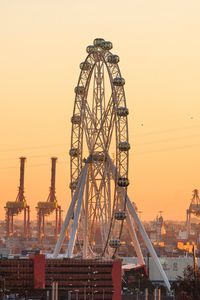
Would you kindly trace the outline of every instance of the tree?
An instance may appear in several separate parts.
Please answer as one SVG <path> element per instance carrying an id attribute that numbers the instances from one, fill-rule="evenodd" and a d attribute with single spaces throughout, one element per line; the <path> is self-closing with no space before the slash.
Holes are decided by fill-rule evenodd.
<path id="1" fill-rule="evenodd" d="M 184 271 L 183 276 L 178 276 L 176 283 L 173 284 L 173 288 L 175 291 L 176 299 L 179 300 L 200 300 L 200 269 L 197 267 L 194 271 L 194 268 L 193 267 L 188 265 Z"/>

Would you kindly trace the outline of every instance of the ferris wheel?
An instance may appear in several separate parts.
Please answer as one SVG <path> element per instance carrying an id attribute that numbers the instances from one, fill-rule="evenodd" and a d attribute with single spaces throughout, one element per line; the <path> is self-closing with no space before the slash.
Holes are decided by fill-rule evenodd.
<path id="1" fill-rule="evenodd" d="M 106 257 L 113 258 L 118 252 L 122 243 L 121 239 L 123 226 L 126 222 L 138 259 L 139 266 L 145 264 L 135 228 L 135 223 L 142 236 L 160 268 L 162 269 L 154 250 L 134 207 L 128 196 L 127 191 L 129 183 L 128 175 L 129 163 L 129 153 L 130 147 L 128 133 L 128 110 L 124 90 L 125 80 L 122 75 L 118 64 L 120 60 L 118 55 L 111 53 L 112 43 L 98 37 L 91 46 L 86 47 L 87 57 L 80 65 L 80 73 L 77 86 L 75 88 L 75 99 L 73 113 L 71 120 L 72 126 L 71 134 L 70 163 L 70 176 L 71 202 L 63 224 L 61 232 L 54 251 L 54 258 L 58 255 L 65 239 L 67 229 L 69 233 L 69 239 L 67 244 L 66 257 L 72 257 L 80 254 L 83 258 Z M 163 270 L 161 272 L 166 276 Z"/>

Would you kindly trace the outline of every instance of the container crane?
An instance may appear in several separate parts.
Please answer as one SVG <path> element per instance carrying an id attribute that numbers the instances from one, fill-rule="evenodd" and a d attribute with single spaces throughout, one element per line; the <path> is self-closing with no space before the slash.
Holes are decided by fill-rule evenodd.
<path id="1" fill-rule="evenodd" d="M 24 157 L 20 157 L 20 181 L 19 188 L 16 200 L 14 201 L 9 201 L 7 202 L 5 207 L 6 213 L 6 231 L 7 237 L 13 236 L 14 232 L 14 216 L 16 216 L 22 212 L 24 213 L 24 225 L 23 223 L 24 231 L 24 237 L 26 238 L 30 237 L 30 207 L 27 205 L 26 200 L 24 194 L 24 178 L 25 164 L 26 158 Z"/>
<path id="2" fill-rule="evenodd" d="M 51 161 L 51 182 L 50 191 L 48 196 L 47 201 L 43 201 L 39 202 L 36 208 L 37 209 L 38 225 L 38 240 L 41 241 L 45 238 L 45 217 L 48 216 L 54 212 L 55 212 L 55 230 L 54 232 L 55 240 L 57 240 L 58 235 L 60 231 L 61 225 L 61 206 L 57 203 L 55 186 L 56 170 L 56 164 L 57 158 L 52 156 Z"/>
<path id="3" fill-rule="evenodd" d="M 193 190 L 193 195 L 191 200 L 190 205 L 186 212 L 186 221 L 187 233 L 188 237 L 190 235 L 191 225 L 191 216 L 192 214 L 196 216 L 196 217 L 200 217 L 200 204 L 199 191 L 196 189 Z"/>

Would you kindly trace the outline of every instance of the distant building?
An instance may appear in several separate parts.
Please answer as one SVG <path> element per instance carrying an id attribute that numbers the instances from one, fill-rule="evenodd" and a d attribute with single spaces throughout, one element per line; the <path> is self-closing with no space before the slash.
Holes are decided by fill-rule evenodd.
<path id="1" fill-rule="evenodd" d="M 161 257 L 159 258 L 165 272 L 170 282 L 176 281 L 178 276 L 183 276 L 184 269 L 189 265 L 193 266 L 193 257 L 189 257 L 185 256 L 186 257 Z M 151 281 L 158 283 L 162 283 L 162 278 L 159 271 L 151 257 L 148 259 L 146 259 L 146 265 L 150 267 L 148 268 L 149 272 L 149 277 Z M 127 264 L 136 264 L 137 262 L 137 258 L 133 257 L 128 257 L 130 258 L 125 258 L 124 257 L 123 262 Z M 198 264 L 200 264 L 200 259 L 198 259 Z"/>

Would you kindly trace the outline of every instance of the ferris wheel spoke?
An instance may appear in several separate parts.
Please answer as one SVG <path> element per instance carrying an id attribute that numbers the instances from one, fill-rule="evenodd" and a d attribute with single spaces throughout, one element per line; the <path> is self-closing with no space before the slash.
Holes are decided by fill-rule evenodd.
<path id="1" fill-rule="evenodd" d="M 113 121 L 113 104 L 112 97 L 111 97 L 108 104 L 103 116 L 103 118 L 101 122 L 101 126 L 98 130 L 95 120 L 95 119 L 90 109 L 87 101 L 86 100 L 84 104 L 85 110 L 84 126 L 85 130 L 87 143 L 89 149 L 92 153 L 92 148 L 94 151 L 94 145 L 98 144 L 97 145 L 97 148 L 101 148 L 105 151 L 105 145 L 108 144 L 108 140 L 111 139 L 110 133 L 111 135 L 112 131 L 112 126 L 114 126 Z M 109 118 L 109 113 L 111 117 L 110 122 L 108 122 Z M 105 126 L 106 122 L 109 125 Z M 105 129 L 104 127 L 106 127 L 106 131 Z"/>
<path id="2" fill-rule="evenodd" d="M 95 139 L 93 145 L 94 145 L 92 150 L 95 151 L 99 149 L 97 148 L 102 148 L 102 151 L 108 151 L 108 145 L 110 145 L 109 140 L 110 142 L 112 131 L 112 126 L 114 126 L 113 121 L 114 117 L 113 116 L 114 106 L 112 97 L 111 97 L 108 104 L 104 114 L 102 118 L 101 125 L 99 129 L 97 131 Z M 109 114 L 110 112 L 110 116 Z"/>
<path id="3" fill-rule="evenodd" d="M 93 91 L 93 95 L 92 112 L 95 117 L 96 128 L 98 128 L 99 124 L 101 124 L 102 114 L 103 114 L 103 110 L 105 107 L 105 96 L 104 77 L 104 64 L 102 61 L 98 61 L 95 66 L 94 75 Z"/>
<path id="4" fill-rule="evenodd" d="M 104 191 L 106 187 L 105 180 L 102 180 L 100 181 L 98 187 L 96 182 L 94 179 L 93 184 L 95 190 L 96 198 L 95 204 L 93 207 L 93 218 L 91 226 L 91 231 L 94 231 L 95 224 L 97 221 L 100 225 L 101 223 L 101 230 L 102 242 L 104 242 L 105 238 L 105 230 L 103 226 L 102 228 L 102 224 L 108 222 L 106 221 L 108 218 L 107 213 L 107 209 L 105 209 L 105 201 L 104 197 L 105 191 Z M 94 175 L 93 178 L 95 178 Z"/>
<path id="5" fill-rule="evenodd" d="M 96 125 L 93 114 L 92 113 L 86 100 L 85 105 L 85 113 L 84 126 L 86 138 L 88 148 L 91 154 L 93 146 L 94 145 L 95 133 L 97 130 Z M 103 144 L 102 140 L 101 143 L 102 144 Z"/>
<path id="6" fill-rule="evenodd" d="M 113 114 L 114 108 L 113 101 L 112 97 L 111 97 L 108 104 L 103 116 L 101 123 L 101 126 L 98 130 L 95 123 L 94 118 L 87 102 L 85 104 L 85 119 L 84 128 L 85 128 L 87 144 L 90 151 L 91 152 L 96 151 L 100 149 L 103 151 L 108 151 L 108 149 L 110 145 L 114 124 L 115 114 Z M 92 131 L 91 128 L 93 125 L 94 129 Z"/>

